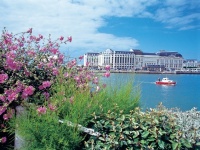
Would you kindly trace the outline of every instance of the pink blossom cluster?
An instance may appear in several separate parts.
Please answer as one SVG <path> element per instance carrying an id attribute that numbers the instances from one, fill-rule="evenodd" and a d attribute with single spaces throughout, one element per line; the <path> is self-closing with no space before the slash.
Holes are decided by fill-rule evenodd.
<path id="1" fill-rule="evenodd" d="M 45 43 L 45 38 L 40 34 L 36 36 L 32 34 L 32 27 L 28 30 L 19 34 L 14 35 L 6 30 L 4 30 L 0 38 L 0 53 L 1 61 L 0 68 L 0 84 L 3 88 L 3 92 L 0 93 L 0 115 L 5 121 L 9 121 L 13 114 L 14 114 L 14 110 L 9 107 L 14 103 L 20 105 L 24 100 L 28 101 L 29 100 L 37 100 L 32 96 L 38 95 L 44 98 L 40 99 L 41 103 L 47 102 L 49 106 L 38 106 L 36 111 L 40 115 L 46 114 L 48 110 L 54 111 L 58 108 L 50 102 L 50 94 L 49 90 L 56 80 L 56 78 L 60 73 L 61 68 L 65 68 L 63 75 L 65 80 L 73 81 L 77 90 L 90 90 L 90 82 L 94 88 L 96 93 L 106 86 L 105 85 L 101 86 L 99 83 L 99 78 L 93 72 L 88 70 L 89 64 L 88 62 L 85 67 L 78 67 L 77 63 L 77 59 L 70 60 L 66 63 L 64 63 L 64 56 L 59 50 L 61 44 L 65 44 L 68 42 L 72 42 L 72 37 L 70 36 L 65 39 L 62 35 L 54 41 L 52 41 L 50 36 Z M 110 66 L 105 66 L 106 72 L 104 75 L 106 77 L 110 77 Z M 70 94 L 69 99 L 70 103 L 74 103 L 74 96 Z M 0 137 L 1 143 L 5 143 L 7 139 L 4 137 Z M 80 56 L 78 60 L 82 60 L 85 56 Z"/>
<path id="2" fill-rule="evenodd" d="M 103 76 L 106 77 L 110 77 L 110 66 L 108 65 L 106 65 L 105 68 L 106 71 Z"/>
<path id="3" fill-rule="evenodd" d="M 43 80 L 42 85 L 39 86 L 39 88 L 40 90 L 48 88 L 51 86 L 51 82 L 49 81 L 44 81 Z"/>
<path id="4" fill-rule="evenodd" d="M 32 28 L 19 34 L 15 34 L 9 33 L 6 29 L 2 31 L 0 38 L 0 83 L 1 87 L 0 94 L 0 114 L 5 121 L 7 121 L 12 117 L 13 111 L 11 111 L 10 106 L 14 104 L 19 106 L 23 100 L 27 100 L 31 99 L 34 95 L 39 93 L 43 94 L 46 101 L 50 96 L 48 90 L 56 77 L 59 73 L 59 68 L 63 65 L 64 61 L 64 55 L 59 52 L 60 44 L 65 44 L 68 42 L 72 42 L 72 37 L 70 36 L 65 40 L 62 36 L 54 41 L 52 41 L 50 36 L 47 40 L 40 34 L 36 36 L 32 34 Z M 2 143 L 6 142 L 5 138 L 1 138 Z M 55 106 L 50 106 L 51 110 L 55 110 Z M 41 112 L 45 111 L 44 107 Z"/>
<path id="5" fill-rule="evenodd" d="M 7 138 L 6 137 L 2 137 L 0 140 L 1 143 L 5 143 L 7 140 Z"/>
<path id="6" fill-rule="evenodd" d="M 6 74 L 0 74 L 0 83 L 4 83 L 8 78 L 8 75 Z"/>
<path id="7" fill-rule="evenodd" d="M 37 109 L 37 111 L 39 115 L 46 114 L 46 113 L 49 108 L 50 111 L 54 111 L 58 108 L 56 106 L 50 103 L 48 106 L 48 108 L 45 106 L 39 106 Z"/>
<path id="8" fill-rule="evenodd" d="M 28 97 L 29 96 L 33 95 L 35 88 L 32 86 L 28 86 L 26 87 L 25 87 L 22 94 L 22 98 L 24 98 L 24 99 Z"/>

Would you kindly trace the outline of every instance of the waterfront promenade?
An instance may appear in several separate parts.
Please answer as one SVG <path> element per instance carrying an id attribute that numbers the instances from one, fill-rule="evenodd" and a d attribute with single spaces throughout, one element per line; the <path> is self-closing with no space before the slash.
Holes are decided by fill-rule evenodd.
<path id="1" fill-rule="evenodd" d="M 138 71 L 128 70 L 112 70 L 109 72 L 114 73 L 129 73 L 144 74 L 200 74 L 200 71 L 197 72 L 193 71 L 180 71 L 182 70 L 176 71 L 161 71 L 163 72 L 159 71 L 148 71 L 142 70 Z M 103 73 L 107 72 L 104 70 L 93 70 L 93 72 Z"/>

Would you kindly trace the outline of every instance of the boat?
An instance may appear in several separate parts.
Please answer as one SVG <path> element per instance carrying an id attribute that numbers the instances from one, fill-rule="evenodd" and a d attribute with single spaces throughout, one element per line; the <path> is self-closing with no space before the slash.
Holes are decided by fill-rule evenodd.
<path id="1" fill-rule="evenodd" d="M 172 80 L 168 80 L 170 79 L 166 77 L 161 80 L 159 78 L 158 81 L 155 82 L 156 84 L 161 85 L 176 85 L 176 82 Z"/>

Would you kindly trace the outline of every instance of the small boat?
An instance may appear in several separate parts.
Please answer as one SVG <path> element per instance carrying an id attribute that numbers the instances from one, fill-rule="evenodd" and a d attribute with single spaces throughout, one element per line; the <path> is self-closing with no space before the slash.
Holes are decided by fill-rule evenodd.
<path id="1" fill-rule="evenodd" d="M 165 78 L 161 79 L 163 80 L 157 79 L 159 80 L 155 82 L 156 84 L 161 85 L 175 85 L 177 83 L 175 81 L 171 80 L 170 81 L 167 77 Z"/>

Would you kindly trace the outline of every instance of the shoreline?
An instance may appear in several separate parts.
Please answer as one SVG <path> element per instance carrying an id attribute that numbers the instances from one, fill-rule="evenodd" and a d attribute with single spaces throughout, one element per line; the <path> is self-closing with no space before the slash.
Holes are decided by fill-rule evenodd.
<path id="1" fill-rule="evenodd" d="M 133 71 L 119 70 L 111 70 L 110 73 L 129 73 L 144 74 L 199 74 L 200 76 L 200 72 L 185 71 L 171 71 L 173 72 L 167 71 L 162 72 L 158 71 Z M 107 71 L 103 70 L 93 70 L 93 72 L 98 73 L 104 73 Z"/>

